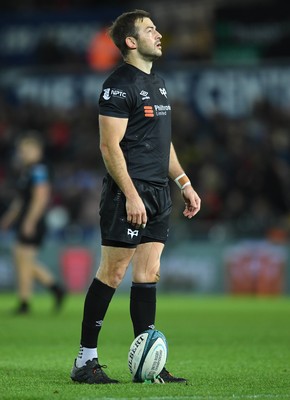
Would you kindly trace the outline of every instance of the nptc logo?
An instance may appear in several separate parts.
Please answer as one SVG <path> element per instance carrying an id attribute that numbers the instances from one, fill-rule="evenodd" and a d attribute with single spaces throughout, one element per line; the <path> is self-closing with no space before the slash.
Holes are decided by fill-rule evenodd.
<path id="1" fill-rule="evenodd" d="M 127 235 L 131 237 L 132 240 L 135 235 L 137 237 L 139 233 L 139 231 L 137 230 L 133 230 L 129 228 L 128 227 L 127 234 Z"/>

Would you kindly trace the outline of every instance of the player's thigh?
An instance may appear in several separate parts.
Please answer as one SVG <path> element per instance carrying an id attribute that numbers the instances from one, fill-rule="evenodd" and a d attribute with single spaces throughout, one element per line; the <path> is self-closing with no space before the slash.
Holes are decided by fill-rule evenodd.
<path id="1" fill-rule="evenodd" d="M 37 248 L 34 246 L 25 245 L 17 242 L 14 247 L 13 253 L 17 266 L 27 265 L 32 265 L 35 259 L 37 251 Z"/>
<path id="2" fill-rule="evenodd" d="M 135 248 L 130 248 L 107 246 L 101 246 L 101 258 L 99 267 L 96 276 L 99 280 L 108 285 L 116 288 L 121 282 L 125 274 L 129 264 L 136 250 Z"/>
<path id="3" fill-rule="evenodd" d="M 138 245 L 134 255 L 132 259 L 132 274 L 133 282 L 137 283 L 156 282 L 159 280 L 160 274 L 160 260 L 162 252 L 164 248 L 164 244 L 160 242 L 149 242 Z"/>

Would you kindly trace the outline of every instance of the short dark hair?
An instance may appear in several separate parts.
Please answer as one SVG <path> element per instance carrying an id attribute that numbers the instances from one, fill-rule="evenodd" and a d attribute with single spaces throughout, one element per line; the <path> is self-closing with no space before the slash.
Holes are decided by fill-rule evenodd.
<path id="1" fill-rule="evenodd" d="M 124 13 L 117 17 L 109 29 L 109 33 L 112 39 L 115 44 L 119 49 L 123 57 L 127 55 L 129 50 L 126 44 L 125 39 L 130 36 L 134 37 L 134 38 L 138 39 L 138 32 L 135 25 L 136 21 L 139 20 L 143 21 L 144 18 L 150 18 L 150 13 L 146 11 L 136 9 L 136 10 Z"/>
<path id="2" fill-rule="evenodd" d="M 41 133 L 35 130 L 31 130 L 25 132 L 20 135 L 19 136 L 17 142 L 18 145 L 27 144 L 32 144 L 42 149 L 43 149 L 44 145 L 44 143 Z"/>

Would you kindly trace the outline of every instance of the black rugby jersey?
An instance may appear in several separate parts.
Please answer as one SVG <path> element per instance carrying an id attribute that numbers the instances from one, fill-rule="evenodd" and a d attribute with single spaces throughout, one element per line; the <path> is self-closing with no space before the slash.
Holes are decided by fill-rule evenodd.
<path id="1" fill-rule="evenodd" d="M 155 73 L 147 74 L 132 65 L 127 64 L 123 64 L 115 70 L 104 83 L 101 95 L 99 101 L 99 112 L 101 115 L 122 118 L 128 118 L 128 123 L 126 131 L 120 145 L 124 155 L 130 177 L 146 181 L 160 185 L 165 185 L 168 181 L 169 160 L 171 137 L 171 107 L 168 100 L 167 93 L 164 80 Z"/>
<path id="2" fill-rule="evenodd" d="M 40 184 L 45 183 L 50 181 L 50 176 L 48 168 L 46 164 L 42 163 L 35 163 L 28 167 L 23 170 L 17 183 L 17 188 L 18 194 L 22 202 L 22 207 L 18 219 L 18 223 L 21 223 L 24 218 L 25 218 L 31 203 L 33 191 L 34 187 Z M 44 218 L 44 215 L 41 217 Z"/>

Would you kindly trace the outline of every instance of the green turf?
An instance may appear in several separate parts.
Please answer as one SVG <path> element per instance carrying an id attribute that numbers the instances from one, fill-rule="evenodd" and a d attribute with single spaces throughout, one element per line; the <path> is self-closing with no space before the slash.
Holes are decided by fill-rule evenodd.
<path id="1" fill-rule="evenodd" d="M 101 398 L 114 399 L 206 399 L 210 400 L 233 399 L 290 399 L 290 298 L 261 299 L 255 298 L 160 296 L 158 302 L 157 327 L 166 334 L 169 344 L 168 369 L 175 373 L 188 378 L 190 384 L 150 385 L 131 383 L 127 363 L 127 355 L 130 344 L 133 338 L 129 312 L 128 296 L 117 294 L 112 301 L 99 341 L 100 362 L 108 364 L 107 374 L 120 380 L 122 384 L 98 386 L 77 384 L 70 381 L 69 375 L 73 360 L 77 353 L 78 348 L 83 301 L 83 295 L 69 296 L 62 312 L 55 316 L 51 311 L 51 298 L 40 294 L 33 298 L 33 315 L 17 317 L 10 315 L 10 311 L 16 303 L 14 295 L 0 294 L 0 399 L 44 399 L 85 400 Z"/>

